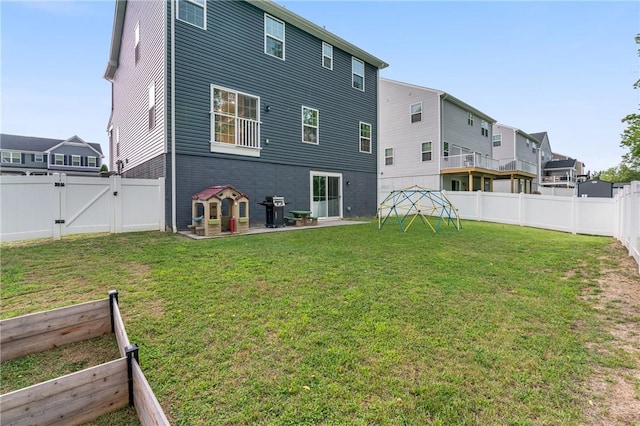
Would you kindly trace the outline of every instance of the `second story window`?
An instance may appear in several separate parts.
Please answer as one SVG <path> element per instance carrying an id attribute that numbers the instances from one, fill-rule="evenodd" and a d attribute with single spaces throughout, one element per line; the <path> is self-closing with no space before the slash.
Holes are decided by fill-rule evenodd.
<path id="1" fill-rule="evenodd" d="M 393 148 L 386 148 L 385 151 L 385 165 L 393 165 Z"/>
<path id="2" fill-rule="evenodd" d="M 177 0 L 177 4 L 178 10 L 177 15 L 178 19 L 186 22 L 203 29 L 206 29 L 205 23 L 206 21 L 206 0 Z"/>
<path id="3" fill-rule="evenodd" d="M 252 148 L 259 148 L 259 109 L 260 101 L 258 97 L 218 87 L 212 86 L 212 116 L 213 142 L 233 145 L 237 147 Z"/>
<path id="4" fill-rule="evenodd" d="M 265 14 L 264 29 L 265 27 L 265 53 L 283 60 L 285 59 L 285 26 L 284 22 Z"/>
<path id="5" fill-rule="evenodd" d="M 498 147 L 501 146 L 502 139 L 501 134 L 497 134 L 492 136 L 492 142 L 494 147 Z"/>
<path id="6" fill-rule="evenodd" d="M 94 156 L 88 156 L 87 159 L 87 166 L 90 167 L 97 167 L 97 158 Z"/>
<path id="7" fill-rule="evenodd" d="M 319 142 L 319 123 L 318 110 L 311 108 L 302 106 L 302 141 L 307 143 L 318 144 Z"/>
<path id="8" fill-rule="evenodd" d="M 360 152 L 368 153 L 372 153 L 371 140 L 371 124 L 360 122 L 360 149 L 359 147 Z"/>
<path id="9" fill-rule="evenodd" d="M 489 133 L 489 126 L 487 121 L 483 120 L 481 122 L 481 132 L 482 136 L 488 137 Z"/>
<path id="10" fill-rule="evenodd" d="M 443 155 L 445 158 L 449 156 L 449 142 L 445 141 L 443 143 Z"/>
<path id="11" fill-rule="evenodd" d="M 34 154 L 33 161 L 36 162 L 42 163 L 46 160 L 44 160 L 44 155 L 42 154 Z"/>
<path id="12" fill-rule="evenodd" d="M 364 83 L 364 75 L 365 71 L 364 62 L 356 58 L 352 58 L 352 87 L 357 89 L 363 91 L 365 90 Z"/>
<path id="13" fill-rule="evenodd" d="M 420 122 L 422 119 L 422 103 L 420 102 L 418 103 L 412 104 L 410 108 L 411 119 L 411 123 Z"/>
<path id="14" fill-rule="evenodd" d="M 78 167 L 81 166 L 81 157 L 78 155 L 72 155 L 72 166 Z"/>
<path id="15" fill-rule="evenodd" d="M 57 165 L 64 165 L 64 161 L 65 157 L 63 154 L 55 154 L 54 157 L 54 164 Z"/>
<path id="16" fill-rule="evenodd" d="M 3 151 L 1 155 L 1 159 L 2 163 L 6 163 L 19 164 L 21 163 L 21 155 L 19 152 L 15 152 Z"/>
<path id="17" fill-rule="evenodd" d="M 323 41 L 322 46 L 322 63 L 323 67 L 324 67 L 331 70 L 333 69 L 333 46 Z"/>
<path id="18" fill-rule="evenodd" d="M 422 160 L 423 162 L 432 160 L 432 142 L 430 141 L 428 142 L 423 142 L 421 145 L 421 154 Z"/>
<path id="19" fill-rule="evenodd" d="M 474 116 L 472 112 L 469 112 L 468 115 L 468 125 L 473 126 L 474 124 Z"/>

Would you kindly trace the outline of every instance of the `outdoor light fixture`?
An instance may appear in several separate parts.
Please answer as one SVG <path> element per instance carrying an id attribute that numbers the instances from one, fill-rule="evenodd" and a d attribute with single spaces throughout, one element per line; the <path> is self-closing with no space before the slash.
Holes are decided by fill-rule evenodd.
<path id="1" fill-rule="evenodd" d="M 270 105 L 266 105 L 265 108 L 265 112 L 269 112 L 271 111 L 271 107 Z"/>

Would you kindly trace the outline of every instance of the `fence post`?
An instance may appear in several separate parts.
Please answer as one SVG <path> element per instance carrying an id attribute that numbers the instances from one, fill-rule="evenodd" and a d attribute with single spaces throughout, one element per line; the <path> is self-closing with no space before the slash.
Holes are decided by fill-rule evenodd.
<path id="1" fill-rule="evenodd" d="M 134 358 L 137 363 L 139 363 L 138 348 L 136 344 L 133 344 L 126 347 L 125 349 L 127 360 L 128 385 L 129 395 L 129 405 L 134 408 L 134 400 L 133 377 L 133 370 L 132 363 Z"/>
<path id="2" fill-rule="evenodd" d="M 118 291 L 116 290 L 110 290 L 108 294 L 109 295 L 110 305 L 110 310 L 111 328 L 111 332 L 114 333 L 115 332 L 114 315 L 114 303 L 117 304 L 118 302 Z"/>

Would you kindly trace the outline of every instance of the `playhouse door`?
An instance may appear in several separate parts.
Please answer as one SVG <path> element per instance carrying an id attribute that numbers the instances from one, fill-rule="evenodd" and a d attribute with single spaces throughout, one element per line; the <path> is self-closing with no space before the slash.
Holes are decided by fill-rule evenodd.
<path id="1" fill-rule="evenodd" d="M 332 218 L 337 219 L 342 217 L 342 175 L 335 173 L 311 172 L 311 210 L 313 215 L 319 218 Z"/>

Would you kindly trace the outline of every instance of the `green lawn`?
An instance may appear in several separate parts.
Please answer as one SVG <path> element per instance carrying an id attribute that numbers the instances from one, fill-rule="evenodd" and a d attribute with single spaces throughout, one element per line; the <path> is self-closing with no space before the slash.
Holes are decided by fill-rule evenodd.
<path id="1" fill-rule="evenodd" d="M 109 289 L 120 291 L 120 306 L 131 341 L 139 344 L 141 366 L 171 422 L 176 425 L 323 424 L 328 425 L 581 424 L 584 399 L 580 398 L 580 385 L 596 363 L 625 363 L 614 355 L 598 355 L 586 349 L 587 343 L 605 339 L 593 309 L 579 299 L 580 293 L 597 291 L 595 280 L 604 261 L 616 253 L 612 238 L 584 236 L 513 226 L 465 221 L 460 232 L 444 225 L 438 234 L 417 223 L 405 234 L 390 222 L 381 231 L 373 224 L 325 228 L 197 241 L 168 233 L 137 233 L 76 238 L 53 242 L 2 246 L 2 318 L 106 297 Z M 17 360 L 2 365 L 3 391 L 24 385 L 16 376 L 44 379 Z"/>

